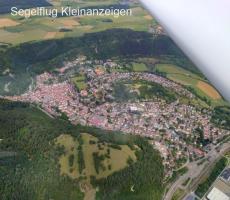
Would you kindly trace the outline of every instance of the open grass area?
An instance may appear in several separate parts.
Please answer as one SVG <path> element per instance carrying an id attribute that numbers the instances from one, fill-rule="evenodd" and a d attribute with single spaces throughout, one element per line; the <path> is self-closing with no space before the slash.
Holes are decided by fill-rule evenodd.
<path id="1" fill-rule="evenodd" d="M 60 175 L 66 175 L 72 179 L 77 179 L 82 178 L 82 181 L 80 183 L 81 190 L 85 192 L 85 199 L 94 199 L 96 191 L 92 186 L 90 182 L 90 177 L 93 176 L 97 179 L 105 178 L 114 173 L 123 169 L 128 166 L 128 158 L 134 163 L 137 159 L 135 153 L 135 151 L 130 149 L 127 145 L 113 145 L 109 143 L 99 142 L 98 138 L 86 133 L 82 133 L 79 139 L 67 134 L 63 134 L 56 138 L 55 143 L 63 151 L 59 158 Z M 95 154 L 101 159 L 95 162 Z M 82 152 L 83 158 L 80 162 L 79 158 Z M 84 166 L 80 172 L 80 165 Z"/>
<path id="2" fill-rule="evenodd" d="M 168 78 L 183 85 L 189 86 L 193 86 L 196 85 L 198 80 L 203 80 L 202 78 L 195 74 L 179 67 L 174 65 L 166 64 L 157 64 L 156 66 L 156 70 L 160 71 L 158 72 L 162 72 L 166 73 L 167 77 Z"/>
<path id="3" fill-rule="evenodd" d="M 75 85 L 79 90 L 82 90 L 86 89 L 87 85 L 85 81 L 85 76 L 81 75 L 79 75 L 73 78 L 72 79 L 72 80 Z"/>
<path id="4" fill-rule="evenodd" d="M 132 63 L 133 71 L 137 72 L 141 72 L 148 71 L 148 70 L 147 66 L 143 63 Z"/>
<path id="5" fill-rule="evenodd" d="M 172 198 L 172 200 L 178 200 L 182 199 L 185 194 L 185 191 L 179 188 L 178 188 L 174 194 Z"/>
<path id="6" fill-rule="evenodd" d="M 209 83 L 203 78 L 198 75 L 186 70 L 174 65 L 166 64 L 157 64 L 155 69 L 157 72 L 164 73 L 168 79 L 169 79 L 176 82 L 188 87 L 192 88 L 196 93 L 196 94 L 209 100 L 213 106 L 223 105 L 227 104 L 222 98 L 218 91 Z"/>
<path id="7" fill-rule="evenodd" d="M 113 148 L 109 143 L 99 143 L 97 138 L 91 135 L 84 133 L 82 136 L 84 142 L 83 147 L 83 152 L 85 159 L 85 175 L 88 177 L 92 175 L 96 177 L 98 179 L 106 177 L 117 171 L 119 171 L 127 166 L 127 161 L 129 157 L 134 161 L 136 160 L 135 151 L 131 150 L 127 145 L 119 145 L 120 149 Z M 96 172 L 95 165 L 92 154 L 96 152 L 100 156 L 101 156 L 109 154 L 109 158 L 105 158 L 102 162 L 102 165 L 105 167 L 104 170 L 101 168 L 99 169 L 99 173 Z M 90 144 L 93 140 L 96 144 Z"/>
<path id="8" fill-rule="evenodd" d="M 98 179 L 106 177 L 117 171 L 119 171 L 127 166 L 128 166 L 127 160 L 131 158 L 134 163 L 136 160 L 135 151 L 130 149 L 127 145 L 119 145 L 115 146 L 111 144 L 105 142 L 101 143 L 97 138 L 84 132 L 81 136 L 83 142 L 82 145 L 82 150 L 84 158 L 85 166 L 81 174 L 79 172 L 78 157 L 78 151 L 79 143 L 77 139 L 67 134 L 63 134 L 58 137 L 55 141 L 56 145 L 64 149 L 64 153 L 59 157 L 60 171 L 61 175 L 67 175 L 73 179 L 79 178 L 80 176 L 84 176 L 89 180 L 90 176 L 94 176 Z M 96 168 L 95 163 L 93 156 L 94 153 L 98 153 L 99 156 L 103 156 L 103 159 L 101 161 L 101 166 L 97 172 Z"/>
<path id="9" fill-rule="evenodd" d="M 60 156 L 59 160 L 60 168 L 60 174 L 63 175 L 67 175 L 73 179 L 79 178 L 80 174 L 79 174 L 77 158 L 78 157 L 77 152 L 78 142 L 72 136 L 67 134 L 62 134 L 64 135 L 60 135 L 56 140 L 56 144 L 60 146 L 60 147 L 64 147 L 64 154 Z"/>

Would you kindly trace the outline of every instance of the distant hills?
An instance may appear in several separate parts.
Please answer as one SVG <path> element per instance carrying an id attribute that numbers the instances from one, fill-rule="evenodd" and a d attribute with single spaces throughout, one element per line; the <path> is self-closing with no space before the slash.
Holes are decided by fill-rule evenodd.
<path id="1" fill-rule="evenodd" d="M 53 4 L 51 4 L 45 0 L 6 0 L 8 1 L 4 0 L 0 0 L 0 14 L 7 13 L 11 12 L 11 7 L 23 8 L 23 9 L 35 7 L 47 6 L 51 6 Z"/>

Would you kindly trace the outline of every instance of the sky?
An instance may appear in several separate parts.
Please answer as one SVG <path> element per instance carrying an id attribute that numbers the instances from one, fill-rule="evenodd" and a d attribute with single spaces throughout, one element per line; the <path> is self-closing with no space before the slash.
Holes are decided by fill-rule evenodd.
<path id="1" fill-rule="evenodd" d="M 209 80 L 229 102 L 230 100 L 230 0 L 140 0 L 145 6 L 165 29 L 168 34 L 205 75 Z"/>

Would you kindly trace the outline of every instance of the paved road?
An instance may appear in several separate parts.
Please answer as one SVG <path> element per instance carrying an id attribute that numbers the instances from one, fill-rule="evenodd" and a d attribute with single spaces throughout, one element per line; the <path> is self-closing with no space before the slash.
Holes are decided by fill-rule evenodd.
<path id="1" fill-rule="evenodd" d="M 201 161 L 191 162 L 187 164 L 188 172 L 183 175 L 175 182 L 173 184 L 170 188 L 166 194 L 163 198 L 165 200 L 171 200 L 174 194 L 179 187 L 183 188 L 182 184 L 189 178 L 190 178 L 195 181 L 186 189 L 190 191 L 190 192 L 195 189 L 197 185 L 203 176 L 204 177 L 209 171 L 206 169 L 210 169 L 213 164 L 228 150 L 230 149 L 230 142 L 229 142 L 219 146 L 213 146 L 211 150 L 209 151 L 205 157 L 205 159 L 208 159 L 203 164 L 199 165 L 196 164 Z M 215 147 L 219 147 L 219 152 L 216 151 Z"/>
<path id="2" fill-rule="evenodd" d="M 189 178 L 193 179 L 197 177 L 201 172 L 204 168 L 205 167 L 205 163 L 201 165 L 197 166 L 198 161 L 196 162 L 192 162 L 187 165 L 188 170 L 189 171 L 180 177 L 179 178 L 170 188 L 166 195 L 165 194 L 164 200 L 171 200 L 173 195 L 179 187 L 181 187 L 184 182 Z"/>

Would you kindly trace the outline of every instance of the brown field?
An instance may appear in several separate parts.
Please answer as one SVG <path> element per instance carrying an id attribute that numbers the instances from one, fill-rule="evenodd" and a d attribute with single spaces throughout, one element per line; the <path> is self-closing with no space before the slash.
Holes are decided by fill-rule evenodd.
<path id="1" fill-rule="evenodd" d="M 221 98 L 220 94 L 216 91 L 216 89 L 207 83 L 203 82 L 204 81 L 200 81 L 197 83 L 197 87 L 210 97 L 215 100 L 221 99 Z"/>
<path id="2" fill-rule="evenodd" d="M 81 24 L 77 21 L 73 19 L 64 19 L 60 21 L 62 22 L 61 23 L 67 28 L 73 28 L 73 26 L 77 26 Z"/>
<path id="3" fill-rule="evenodd" d="M 19 23 L 11 19 L 7 18 L 4 18 L 0 19 L 0 28 L 5 27 L 11 26 L 15 26 L 19 24 Z"/>
<path id="4" fill-rule="evenodd" d="M 55 37 L 57 33 L 58 32 L 47 32 L 45 36 L 44 35 L 44 39 L 50 39 L 55 38 Z"/>
<path id="5" fill-rule="evenodd" d="M 152 20 L 154 18 L 150 15 L 147 15 L 143 17 L 148 20 Z"/>

